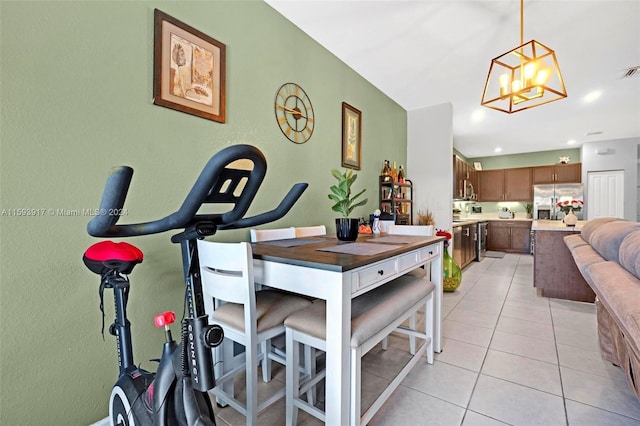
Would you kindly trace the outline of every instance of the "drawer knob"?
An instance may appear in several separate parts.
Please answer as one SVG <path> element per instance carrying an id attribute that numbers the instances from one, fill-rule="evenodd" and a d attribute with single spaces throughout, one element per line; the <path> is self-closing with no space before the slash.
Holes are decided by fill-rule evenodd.
<path id="1" fill-rule="evenodd" d="M 384 274 L 384 270 L 378 270 L 378 274 L 382 276 Z"/>
<path id="2" fill-rule="evenodd" d="M 429 251 L 429 254 L 432 255 L 433 255 L 433 251 Z"/>

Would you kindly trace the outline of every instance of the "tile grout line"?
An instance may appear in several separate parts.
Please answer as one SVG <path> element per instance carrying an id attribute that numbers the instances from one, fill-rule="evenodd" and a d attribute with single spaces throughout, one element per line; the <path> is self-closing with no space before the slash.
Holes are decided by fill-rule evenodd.
<path id="1" fill-rule="evenodd" d="M 473 410 L 469 409 L 470 404 L 476 390 L 477 385 L 489 352 L 495 333 L 496 329 L 510 290 L 513 283 L 513 277 L 517 268 L 517 264 L 514 270 L 510 280 L 508 288 L 503 301 L 494 326 L 488 343 L 487 350 L 484 356 L 475 380 L 474 385 L 471 391 L 460 425 L 462 426 L 466 417 L 468 412 Z M 466 297 L 466 293 L 462 298 Z M 498 421 L 502 421 L 498 419 L 494 419 Z"/>

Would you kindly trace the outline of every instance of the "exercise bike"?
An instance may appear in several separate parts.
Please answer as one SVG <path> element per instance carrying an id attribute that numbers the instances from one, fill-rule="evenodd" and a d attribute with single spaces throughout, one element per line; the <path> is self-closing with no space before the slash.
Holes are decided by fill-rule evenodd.
<path id="1" fill-rule="evenodd" d="M 114 289 L 115 319 L 108 332 L 116 337 L 119 371 L 119 377 L 112 390 L 109 405 L 109 417 L 112 425 L 197 426 L 215 425 L 214 413 L 207 391 L 215 387 L 211 349 L 223 341 L 222 328 L 210 323 L 204 309 L 196 240 L 214 235 L 217 231 L 252 227 L 271 222 L 284 216 L 307 188 L 307 183 L 295 184 L 275 209 L 252 217 L 244 218 L 266 174 L 266 159 L 256 147 L 241 144 L 228 147 L 215 154 L 206 165 L 178 211 L 155 221 L 133 224 L 118 224 L 134 170 L 125 166 L 114 168 L 106 183 L 100 206 L 100 214 L 94 217 L 86 227 L 90 236 L 118 238 L 148 235 L 173 230 L 182 230 L 171 237 L 171 242 L 180 244 L 185 282 L 185 314 L 181 323 L 180 344 L 173 339 L 169 325 L 175 321 L 175 314 L 168 312 L 155 316 L 155 325 L 165 329 L 165 342 L 156 372 L 150 372 L 134 365 L 131 335 L 131 326 L 126 313 L 130 282 L 128 276 L 136 265 L 143 261 L 143 253 L 136 247 L 126 242 L 101 241 L 88 248 L 83 257 L 85 265 L 93 272 L 101 276 L 100 295 L 104 326 L 103 293 L 105 289 Z M 201 206 L 209 204 L 223 205 L 229 210 L 222 213 L 200 213 Z M 239 169 L 233 163 L 239 160 L 249 160 L 252 166 L 251 170 Z"/>

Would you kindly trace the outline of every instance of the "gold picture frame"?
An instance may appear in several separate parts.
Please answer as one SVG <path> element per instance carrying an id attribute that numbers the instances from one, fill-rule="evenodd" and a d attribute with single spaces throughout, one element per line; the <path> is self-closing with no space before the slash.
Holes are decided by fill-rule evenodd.
<path id="1" fill-rule="evenodd" d="M 222 123 L 226 120 L 225 76 L 226 54 L 226 45 L 155 8 L 154 15 L 154 104 Z"/>
<path id="2" fill-rule="evenodd" d="M 343 101 L 342 106 L 342 166 L 348 168 L 359 170 L 361 169 L 361 160 L 362 142 L 361 138 L 362 120 L 362 115 L 361 111 Z"/>

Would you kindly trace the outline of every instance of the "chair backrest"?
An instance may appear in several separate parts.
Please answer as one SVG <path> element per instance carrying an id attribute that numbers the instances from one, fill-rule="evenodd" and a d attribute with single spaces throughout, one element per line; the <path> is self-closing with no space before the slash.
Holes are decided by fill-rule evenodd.
<path id="1" fill-rule="evenodd" d="M 295 227 L 295 234 L 296 238 L 311 236 L 326 235 L 326 229 L 325 225 L 319 225 L 317 226 Z"/>
<path id="2" fill-rule="evenodd" d="M 250 229 L 250 234 L 251 242 L 267 241 L 292 238 L 296 238 L 296 233 L 293 227 L 287 228 L 263 229 Z"/>
<path id="3" fill-rule="evenodd" d="M 213 312 L 213 299 L 245 305 L 245 311 L 255 312 L 255 289 L 253 271 L 252 247 L 248 242 L 232 243 L 224 243 L 198 240 L 198 251 L 205 309 L 207 313 Z"/>
<path id="4" fill-rule="evenodd" d="M 400 225 L 390 224 L 387 232 L 388 234 L 403 235 L 412 235 L 429 236 L 433 236 L 433 225 L 424 226 L 420 225 Z"/>

